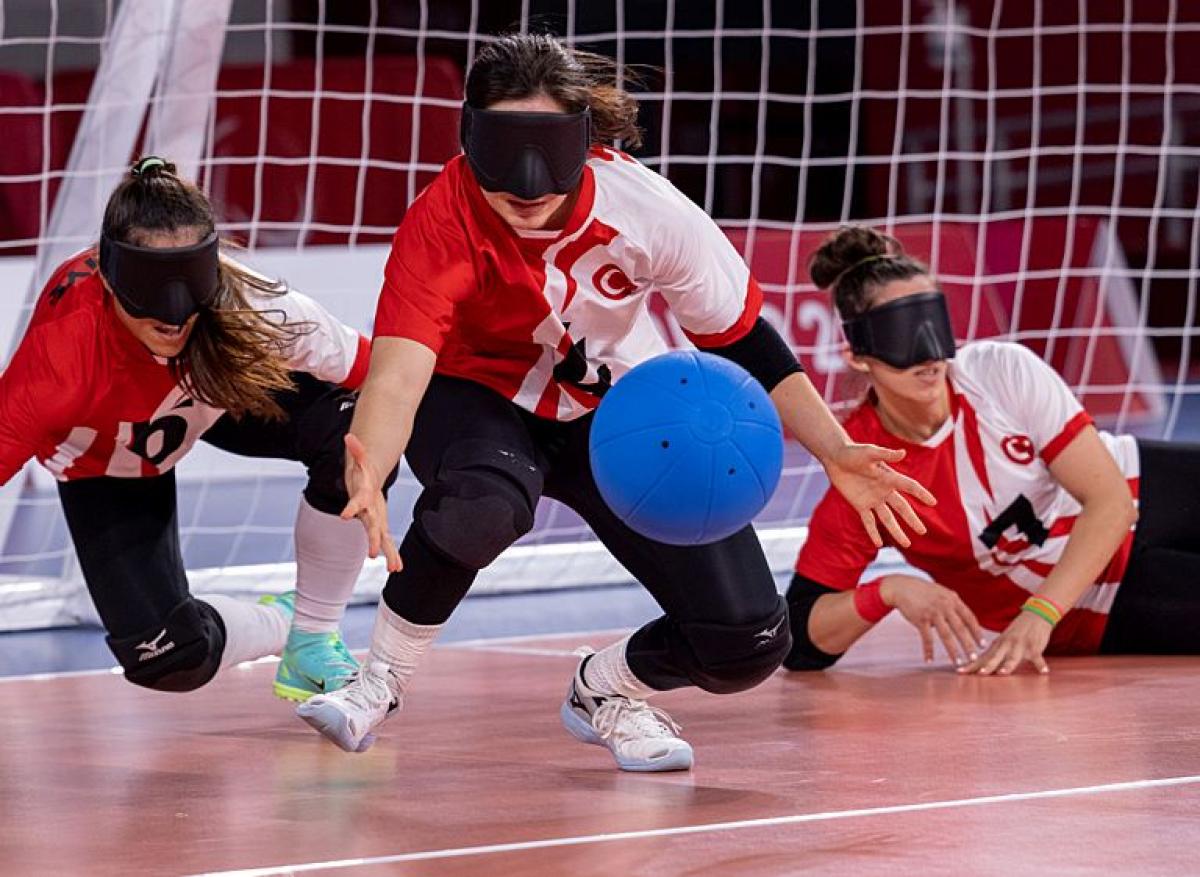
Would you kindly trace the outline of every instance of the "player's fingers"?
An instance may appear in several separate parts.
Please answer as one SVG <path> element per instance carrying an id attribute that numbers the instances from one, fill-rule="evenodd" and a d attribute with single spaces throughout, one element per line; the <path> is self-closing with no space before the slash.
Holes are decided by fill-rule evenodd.
<path id="1" fill-rule="evenodd" d="M 860 512 L 860 519 L 872 542 L 876 548 L 881 548 L 883 545 L 872 511 L 868 509 Z"/>
<path id="2" fill-rule="evenodd" d="M 927 528 L 905 498 L 900 493 L 893 491 L 884 501 L 899 515 L 912 531 L 923 536 L 927 532 Z"/>
<path id="3" fill-rule="evenodd" d="M 403 567 L 402 560 L 394 540 L 389 532 L 387 532 L 383 541 L 383 547 L 387 562 L 387 568 L 390 573 L 399 572 Z"/>
<path id="4" fill-rule="evenodd" d="M 916 480 L 889 469 L 887 480 L 890 487 L 897 491 L 913 496 L 926 505 L 933 506 L 937 504 L 937 500 L 932 493 Z"/>
<path id="5" fill-rule="evenodd" d="M 978 671 L 980 675 L 991 675 L 997 671 L 1008 658 L 1011 650 L 1009 644 L 1004 640 L 998 640 L 993 645 L 988 656 Z"/>
<path id="6" fill-rule="evenodd" d="M 1038 654 L 1031 655 L 1030 659 L 1039 674 L 1048 674 L 1050 669 L 1042 654 L 1038 653 Z"/>
<path id="7" fill-rule="evenodd" d="M 340 513 L 340 517 L 345 520 L 351 520 L 359 516 L 365 508 L 365 505 L 362 492 L 358 492 L 350 496 L 346 505 Z"/>
<path id="8" fill-rule="evenodd" d="M 918 629 L 922 642 L 923 657 L 926 663 L 932 663 L 934 656 L 934 652 L 933 639 L 931 633 L 931 628 L 925 624 L 920 624 Z"/>
<path id="9" fill-rule="evenodd" d="M 970 632 L 973 640 L 980 648 L 986 647 L 985 633 L 974 614 L 966 604 L 959 601 L 957 606 L 959 616 Z"/>
<path id="10" fill-rule="evenodd" d="M 978 646 L 969 629 L 955 611 L 946 614 L 947 623 L 954 635 L 959 646 L 964 662 L 975 660 L 978 656 Z"/>
<path id="11" fill-rule="evenodd" d="M 947 623 L 943 619 L 939 618 L 934 621 L 934 626 L 950 661 L 957 667 L 962 665 L 964 661 L 960 655 L 957 640 Z"/>
<path id="12" fill-rule="evenodd" d="M 1024 658 L 1022 649 L 1014 647 L 998 671 L 998 675 L 1009 675 L 1018 669 Z"/>
<path id="13" fill-rule="evenodd" d="M 895 541 L 902 547 L 909 547 L 911 542 L 907 534 L 897 520 L 890 507 L 885 503 L 881 503 L 874 507 L 874 512 Z"/>

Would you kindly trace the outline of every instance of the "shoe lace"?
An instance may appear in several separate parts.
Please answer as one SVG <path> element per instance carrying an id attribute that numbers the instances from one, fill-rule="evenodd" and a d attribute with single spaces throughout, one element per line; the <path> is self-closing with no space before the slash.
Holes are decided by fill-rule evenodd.
<path id="1" fill-rule="evenodd" d="M 338 692 L 348 704 L 360 710 L 367 711 L 389 706 L 393 701 L 397 701 L 388 682 L 387 676 L 392 675 L 389 669 L 386 676 L 372 672 L 371 668 L 361 667 L 354 669 L 348 684 Z"/>
<path id="2" fill-rule="evenodd" d="M 643 701 L 617 696 L 611 696 L 604 699 L 593 714 L 592 723 L 597 733 L 604 739 L 608 739 L 620 732 L 629 737 L 654 738 L 677 737 L 682 729 L 666 712 Z"/>

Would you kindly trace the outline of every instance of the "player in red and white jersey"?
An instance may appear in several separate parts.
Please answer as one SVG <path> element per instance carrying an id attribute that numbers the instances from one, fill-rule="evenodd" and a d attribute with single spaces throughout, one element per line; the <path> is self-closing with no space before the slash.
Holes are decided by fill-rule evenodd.
<path id="1" fill-rule="evenodd" d="M 535 507 L 543 494 L 561 500 L 582 515 L 600 539 L 661 604 L 666 615 L 580 663 L 560 716 L 577 738 L 609 747 L 624 770 L 664 770 L 689 768 L 693 752 L 666 715 L 644 703 L 655 692 L 693 685 L 719 694 L 745 690 L 771 674 L 789 649 L 785 610 L 752 527 L 712 545 L 679 547 L 656 543 L 630 530 L 605 506 L 592 477 L 587 449 L 591 415 L 607 388 L 632 366 L 666 350 L 647 313 L 647 297 L 658 291 L 695 344 L 744 365 L 771 393 L 786 425 L 818 456 L 874 533 L 877 515 L 899 541 L 907 539 L 896 518 L 921 526 L 899 489 L 931 500 L 921 487 L 882 464 L 903 455 L 850 443 L 781 339 L 760 316 L 761 293 L 743 261 L 713 221 L 663 179 L 605 142 L 637 142 L 636 101 L 615 85 L 612 61 L 569 49 L 548 35 L 513 35 L 491 42 L 481 51 L 467 78 L 462 133 L 465 155 L 452 160 L 409 210 L 395 237 L 380 298 L 371 368 L 351 434 L 362 441 L 346 474 L 354 497 L 347 512 L 363 515 L 374 546 L 383 546 L 395 571 L 384 588 L 368 662 L 354 684 L 300 706 L 300 715 L 348 751 L 367 745 L 369 732 L 400 702 L 417 662 L 480 571 L 533 525 Z M 386 534 L 386 512 L 375 485 L 403 452 L 424 488 L 398 555 Z"/>
<path id="2" fill-rule="evenodd" d="M 945 302 L 927 268 L 906 255 L 896 240 L 865 228 L 846 227 L 817 251 L 810 269 L 816 285 L 830 288 L 849 341 L 848 366 L 870 379 L 871 393 L 844 424 L 852 438 L 907 451 L 897 468 L 931 487 L 940 502 L 924 516 L 928 531 L 898 547 L 908 563 L 930 576 L 889 575 L 871 582 L 859 581 L 879 550 L 855 526 L 856 514 L 834 490 L 815 509 L 788 596 L 795 645 L 785 665 L 795 670 L 826 668 L 894 606 L 919 629 L 929 661 L 935 635 L 962 672 L 1009 674 L 1026 661 L 1046 672 L 1045 655 L 1108 652 L 1200 652 L 1200 527 L 1178 504 L 1195 505 L 1195 477 L 1200 474 L 1200 452 L 1186 446 L 1147 442 L 1100 432 L 1058 374 L 1028 348 L 1011 342 L 977 341 L 956 350 Z M 1001 634 L 984 648 L 982 628 Z M 1140 523 L 1134 497 L 1142 497 Z"/>
<path id="3" fill-rule="evenodd" d="M 33 457 L 57 477 L 61 501 L 86 584 L 129 681 L 160 690 L 190 690 L 207 682 L 223 666 L 287 649 L 276 682 L 277 694 L 298 698 L 342 684 L 354 665 L 337 632 L 342 610 L 364 561 L 367 545 L 360 527 L 338 517 L 347 497 L 342 479 L 343 442 L 369 358 L 369 342 L 302 294 L 255 274 L 221 252 L 211 208 L 203 194 L 163 160 L 152 156 L 137 162 L 107 203 L 99 245 L 70 258 L 54 273 L 37 302 L 30 324 L 0 379 L 0 484 L 12 478 Z M 197 600 L 190 595 L 180 552 L 173 467 L 199 439 L 241 455 L 301 460 L 310 474 L 297 517 L 297 593 L 255 605 L 220 596 Z"/>

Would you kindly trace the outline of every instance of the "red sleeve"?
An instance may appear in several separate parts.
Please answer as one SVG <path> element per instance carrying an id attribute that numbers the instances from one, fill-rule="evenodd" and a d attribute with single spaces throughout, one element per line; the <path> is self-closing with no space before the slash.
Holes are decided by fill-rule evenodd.
<path id="1" fill-rule="evenodd" d="M 84 374 L 71 374 L 70 362 L 79 349 L 72 342 L 52 346 L 45 330 L 36 327 L 29 330 L 0 378 L 0 484 L 7 483 L 30 458 L 40 453 L 49 454 L 56 443 L 66 436 L 74 424 L 80 399 L 79 389 L 84 388 Z"/>
<path id="2" fill-rule="evenodd" d="M 371 343 L 366 337 L 360 335 L 354 360 L 350 370 L 345 379 L 341 381 L 341 386 L 351 390 L 358 390 L 364 381 L 368 370 L 371 353 Z"/>
<path id="3" fill-rule="evenodd" d="M 875 559 L 877 551 L 866 532 L 858 515 L 841 494 L 831 487 L 827 491 L 815 510 L 809 523 L 808 536 L 798 556 L 795 568 L 797 573 L 826 586 L 840 590 L 850 590 L 857 586 L 865 570 Z"/>
<path id="4" fill-rule="evenodd" d="M 376 311 L 374 337 L 398 337 L 418 341 L 438 353 L 451 324 L 455 305 L 477 286 L 475 268 L 461 207 L 455 203 L 455 188 L 446 171 L 410 207 L 396 233 L 385 269 L 385 278 Z"/>

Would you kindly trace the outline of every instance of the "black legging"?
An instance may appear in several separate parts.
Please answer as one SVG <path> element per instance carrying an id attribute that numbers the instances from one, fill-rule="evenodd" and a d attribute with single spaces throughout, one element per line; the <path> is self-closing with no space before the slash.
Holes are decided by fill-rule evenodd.
<path id="1" fill-rule="evenodd" d="M 659 690 L 697 684 L 694 652 L 722 651 L 731 628 L 759 623 L 752 633 L 761 633 L 763 622 L 782 610 L 774 580 L 754 530 L 749 526 L 730 537 L 709 545 L 680 547 L 656 542 L 634 532 L 617 518 L 600 496 L 591 472 L 588 449 L 591 415 L 564 423 L 536 417 L 491 390 L 473 382 L 435 375 L 419 408 L 406 457 L 427 496 L 452 455 L 455 466 L 463 466 L 462 449 L 480 459 L 499 451 L 536 467 L 528 489 L 559 500 L 579 514 L 618 561 L 651 593 L 666 615 L 635 633 L 626 656 L 636 676 Z M 421 527 L 423 501 L 418 500 L 413 523 L 400 546 L 404 569 L 390 577 L 382 594 L 388 606 L 417 625 L 444 623 L 470 587 L 478 571 L 439 552 Z M 503 509 L 480 498 L 486 476 L 458 490 L 454 501 L 463 501 L 463 527 L 468 531 L 490 509 Z"/>
<path id="2" fill-rule="evenodd" d="M 1130 562 L 1114 602 L 1101 646 L 1102 653 L 1200 654 L 1200 445 L 1149 441 L 1140 441 L 1139 514 Z"/>
<path id="3" fill-rule="evenodd" d="M 160 624 L 190 593 L 180 548 L 174 471 L 147 478 L 96 477 L 58 483 L 59 495 L 85 582 L 105 628 L 114 639 L 130 636 Z M 276 420 L 224 415 L 201 437 L 205 442 L 242 456 L 297 460 L 305 464 L 309 478 L 303 494 L 312 506 L 322 511 L 337 515 L 347 502 L 343 476 L 343 437 L 350 427 L 356 397 L 350 392 L 302 373 L 294 373 L 295 389 L 274 394 L 286 417 Z"/>

